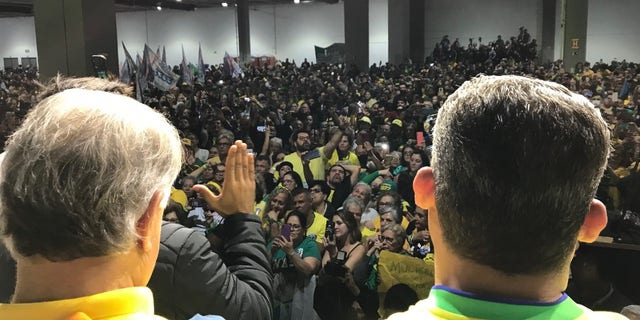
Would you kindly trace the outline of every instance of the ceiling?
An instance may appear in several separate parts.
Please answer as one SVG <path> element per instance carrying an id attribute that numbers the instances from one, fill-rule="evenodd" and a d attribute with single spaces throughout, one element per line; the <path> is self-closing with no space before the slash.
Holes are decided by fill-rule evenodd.
<path id="1" fill-rule="evenodd" d="M 235 4 L 235 0 L 169 0 L 114 0 L 117 12 L 155 9 L 159 2 L 164 9 L 189 10 L 193 10 L 196 8 L 219 7 L 223 1 L 231 5 Z M 34 0 L 0 0 L 0 18 L 7 17 L 32 16 L 32 8 Z M 293 3 L 293 0 L 248 0 L 250 5 L 271 4 L 280 4 Z M 327 3 L 337 3 L 339 0 L 314 0 Z"/>

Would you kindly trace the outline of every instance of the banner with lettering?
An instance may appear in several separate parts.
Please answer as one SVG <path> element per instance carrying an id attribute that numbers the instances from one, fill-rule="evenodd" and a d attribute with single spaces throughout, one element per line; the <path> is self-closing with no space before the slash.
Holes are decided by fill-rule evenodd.
<path id="1" fill-rule="evenodd" d="M 399 254 L 384 250 L 380 254 L 378 268 L 380 283 L 378 286 L 378 293 L 386 293 L 393 285 L 403 283 L 412 288 L 421 300 L 427 297 L 430 289 L 434 283 L 434 265 L 432 260 L 425 259 L 425 260 L 406 255 Z"/>

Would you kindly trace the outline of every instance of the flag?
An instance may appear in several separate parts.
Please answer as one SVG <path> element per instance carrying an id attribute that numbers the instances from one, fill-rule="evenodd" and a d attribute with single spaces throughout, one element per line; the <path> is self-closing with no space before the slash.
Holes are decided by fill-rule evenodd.
<path id="1" fill-rule="evenodd" d="M 143 53 L 142 59 L 138 53 L 137 58 L 136 87 L 136 99 L 141 102 L 143 102 L 143 92 L 147 87 L 147 77 L 148 69 L 147 71 L 148 60 L 146 52 L 146 47 Z"/>
<path id="2" fill-rule="evenodd" d="M 199 44 L 198 58 L 198 62 L 197 70 L 198 68 L 197 77 L 197 82 L 204 84 L 205 80 L 205 68 L 202 54 L 201 45 Z"/>
<path id="3" fill-rule="evenodd" d="M 147 81 L 154 84 L 155 87 L 163 91 L 167 91 L 171 88 L 175 87 L 179 77 L 164 63 L 162 63 L 161 58 L 157 55 L 145 44 L 145 56 L 143 60 L 146 58 L 147 64 Z"/>
<path id="4" fill-rule="evenodd" d="M 182 74 L 182 80 L 189 85 L 193 85 L 193 75 L 192 71 L 187 62 L 186 59 L 184 52 L 184 48 L 182 45 L 182 60 L 181 64 Z"/>
<path id="5" fill-rule="evenodd" d="M 162 56 L 161 60 L 165 65 L 166 63 L 166 52 L 165 47 L 163 44 L 162 51 Z"/>
<path id="6" fill-rule="evenodd" d="M 241 77 L 245 76 L 244 75 L 240 67 L 236 61 L 226 52 L 225 51 L 224 62 L 224 71 L 228 74 L 229 74 L 234 78 Z"/>
<path id="7" fill-rule="evenodd" d="M 133 76 L 136 72 L 137 65 L 136 65 L 126 47 L 123 41 L 122 43 L 125 55 L 125 60 L 120 71 L 120 81 L 127 84 L 130 84 Z"/>
<path id="8" fill-rule="evenodd" d="M 627 99 L 630 92 L 630 85 L 626 77 L 619 91 L 619 95 L 618 98 L 622 100 L 626 100 Z"/>

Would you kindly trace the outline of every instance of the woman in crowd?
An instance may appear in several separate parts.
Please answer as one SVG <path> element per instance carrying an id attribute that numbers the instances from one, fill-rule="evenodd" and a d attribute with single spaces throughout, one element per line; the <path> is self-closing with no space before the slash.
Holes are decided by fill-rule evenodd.
<path id="1" fill-rule="evenodd" d="M 354 213 L 345 208 L 339 211 L 333 217 L 333 235 L 328 233 L 324 241 L 325 251 L 322 261 L 323 268 L 320 274 L 314 298 L 315 309 L 322 319 L 351 319 L 355 312 L 352 308 L 353 302 L 360 292 L 353 275 L 354 267 L 363 259 L 365 252 L 365 247 L 360 243 L 361 235 Z"/>
<path id="2" fill-rule="evenodd" d="M 271 240 L 275 237 L 279 235 L 281 225 L 287 212 L 291 207 L 292 203 L 292 199 L 290 191 L 283 187 L 276 187 L 270 194 L 264 209 L 257 213 L 262 217 L 263 227 L 265 231 L 267 241 Z"/>
<path id="3" fill-rule="evenodd" d="M 290 191 L 297 189 L 295 188 L 303 187 L 303 183 L 301 178 L 299 174 L 297 172 L 293 171 L 288 171 L 290 172 L 286 172 L 280 179 L 280 182 L 282 186 L 286 188 Z"/>
<path id="4" fill-rule="evenodd" d="M 413 181 L 419 169 L 425 166 L 429 166 L 429 159 L 427 155 L 424 151 L 418 149 L 413 151 L 413 153 L 410 157 L 410 161 L 408 170 L 401 172 L 397 177 L 396 183 L 398 188 L 398 192 L 401 196 L 403 200 L 407 201 L 411 207 L 415 207 L 414 193 L 413 188 Z"/>
<path id="5" fill-rule="evenodd" d="M 287 214 L 286 223 L 290 231 L 289 235 L 281 234 L 266 246 L 272 254 L 272 269 L 274 273 L 274 280 L 273 284 L 274 292 L 274 319 L 309 319 L 314 316 L 313 305 L 313 296 L 315 289 L 315 275 L 321 267 L 321 256 L 315 241 L 306 236 L 306 215 L 295 210 Z"/>
<path id="6" fill-rule="evenodd" d="M 366 281 L 360 286 L 361 292 L 357 300 L 360 307 L 368 319 L 377 319 L 377 310 L 379 306 L 379 302 L 377 292 L 377 287 L 380 281 L 378 271 L 378 264 L 381 251 L 386 250 L 391 252 L 406 255 L 410 254 L 402 248 L 406 240 L 406 234 L 403 227 L 395 223 L 390 223 L 382 227 L 380 234 L 376 237 L 371 237 L 367 242 L 367 251 L 362 263 L 360 264 L 359 268 L 364 267 L 367 271 Z"/>

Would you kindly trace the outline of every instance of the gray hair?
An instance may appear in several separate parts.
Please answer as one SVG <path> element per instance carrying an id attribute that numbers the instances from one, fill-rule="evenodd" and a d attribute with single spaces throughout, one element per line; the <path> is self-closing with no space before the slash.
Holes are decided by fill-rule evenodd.
<path id="1" fill-rule="evenodd" d="M 350 207 L 359 207 L 361 213 L 364 212 L 365 206 L 363 202 L 358 198 L 354 196 L 350 195 L 345 200 L 342 205 L 343 208 L 346 209 Z"/>
<path id="2" fill-rule="evenodd" d="M 399 224 L 395 223 L 391 223 L 381 227 L 380 233 L 382 234 L 385 231 L 389 230 L 393 232 L 394 236 L 394 244 L 404 244 L 405 240 L 406 240 L 407 236 L 405 229 Z M 402 248 L 402 246 L 399 247 Z"/>
<path id="3" fill-rule="evenodd" d="M 395 222 L 395 223 L 399 224 L 402 220 L 402 216 L 400 214 L 398 209 L 394 206 L 388 205 L 386 205 L 381 207 L 380 210 L 379 215 L 381 216 L 388 213 L 391 214 L 392 217 Z"/>
<path id="4" fill-rule="evenodd" d="M 40 255 L 52 261 L 67 261 L 82 257 L 103 256 L 127 251 L 136 240 L 136 222 L 144 213 L 154 193 L 164 191 L 163 207 L 168 199 L 169 188 L 180 170 L 182 159 L 181 143 L 177 131 L 161 114 L 130 98 L 112 93 L 82 89 L 70 89 L 46 98 L 29 113 L 22 125 L 9 139 L 4 160 L 0 165 L 0 230 L 12 252 L 25 256 Z"/>
<path id="5" fill-rule="evenodd" d="M 515 76 L 481 76 L 466 82 L 448 98 L 439 112 L 435 126 L 432 156 L 436 205 L 445 243 L 458 255 L 509 274 L 536 274 L 553 272 L 566 263 L 575 248 L 576 238 L 604 171 L 610 147 L 609 130 L 599 113 L 587 99 L 555 83 Z"/>
<path id="6" fill-rule="evenodd" d="M 370 185 L 364 182 L 361 181 L 357 183 L 354 186 L 352 190 L 354 190 L 359 187 L 363 187 L 366 192 L 365 196 L 365 200 L 363 200 L 364 205 L 366 206 L 371 200 L 372 194 L 372 190 Z"/>

